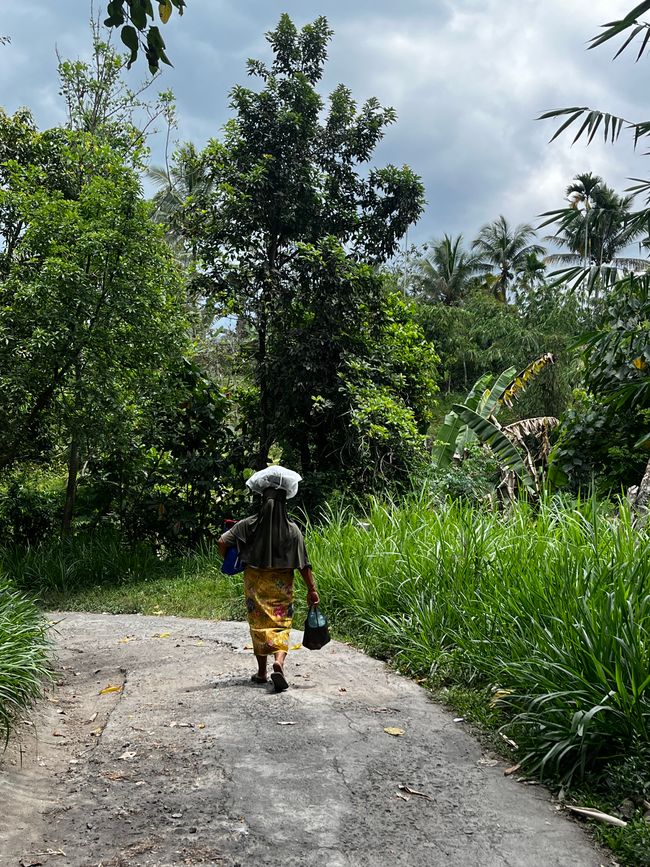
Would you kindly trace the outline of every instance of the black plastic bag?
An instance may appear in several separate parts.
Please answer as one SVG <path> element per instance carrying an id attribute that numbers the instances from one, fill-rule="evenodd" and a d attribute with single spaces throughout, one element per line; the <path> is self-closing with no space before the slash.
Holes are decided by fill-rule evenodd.
<path id="1" fill-rule="evenodd" d="M 311 650 L 318 650 L 325 646 L 331 640 L 325 615 L 320 611 L 318 605 L 310 607 L 304 626 L 303 646 Z"/>

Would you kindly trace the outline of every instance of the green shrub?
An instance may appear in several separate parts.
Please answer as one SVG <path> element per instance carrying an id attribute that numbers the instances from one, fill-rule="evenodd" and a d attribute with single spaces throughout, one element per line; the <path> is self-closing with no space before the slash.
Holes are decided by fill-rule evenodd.
<path id="1" fill-rule="evenodd" d="M 30 545 L 37 543 L 51 534 L 60 522 L 63 508 L 65 480 L 59 475 L 42 471 L 36 468 L 32 468 L 28 471 L 13 473 L 0 489 L 0 543 L 5 544 Z"/>

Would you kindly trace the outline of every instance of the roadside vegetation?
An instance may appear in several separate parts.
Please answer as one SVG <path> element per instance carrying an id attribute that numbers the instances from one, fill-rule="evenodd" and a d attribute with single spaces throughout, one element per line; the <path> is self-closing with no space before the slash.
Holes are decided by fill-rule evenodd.
<path id="1" fill-rule="evenodd" d="M 445 235 L 405 251 L 406 232 L 423 214 L 426 190 L 412 167 L 376 166 L 375 153 L 398 115 L 373 97 L 360 106 L 344 84 L 323 95 L 322 84 L 332 32 L 324 16 L 299 29 L 286 14 L 268 35 L 268 61 L 248 61 L 254 86 L 231 89 L 231 119 L 202 150 L 191 142 L 179 143 L 163 168 L 152 165 L 147 143 L 155 124 L 177 129 L 173 93 L 151 95 L 152 81 L 133 92 L 126 70 L 144 51 L 152 72 L 168 59 L 154 18 L 130 2 L 110 5 L 107 29 L 92 23 L 92 62 L 60 60 L 58 72 L 67 119 L 63 127 L 40 131 L 28 109 L 0 114 L 0 736 L 7 736 L 38 694 L 47 670 L 47 635 L 40 608 L 242 619 L 241 579 L 223 576 L 213 546 L 226 518 L 246 516 L 251 508 L 243 481 L 256 469 L 282 461 L 305 477 L 293 509 L 304 526 L 324 602 L 336 633 L 415 678 L 477 727 L 529 775 L 575 801 L 612 813 L 619 826 L 595 826 L 623 864 L 650 864 L 650 540 L 650 265 L 647 234 L 649 181 L 619 193 L 589 170 L 568 179 L 545 214 L 518 225 L 495 213 L 473 238 Z M 650 124 L 629 123 L 593 108 L 551 110 L 561 133 L 579 122 L 577 136 L 647 136 Z M 647 40 L 649 1 L 605 29 L 593 46 L 620 35 Z M 183 12 L 184 0 L 160 3 L 160 21 Z M 121 56 L 109 40 L 115 27 L 131 53 Z M 158 190 L 148 201 L 142 192 L 145 175 Z"/>

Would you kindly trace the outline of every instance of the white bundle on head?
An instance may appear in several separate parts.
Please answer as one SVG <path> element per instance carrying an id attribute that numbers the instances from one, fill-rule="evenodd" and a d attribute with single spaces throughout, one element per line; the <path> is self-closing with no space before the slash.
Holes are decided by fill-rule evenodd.
<path id="1" fill-rule="evenodd" d="M 270 487 L 279 490 L 284 490 L 288 499 L 294 498 L 298 490 L 298 486 L 302 478 L 297 472 L 287 469 L 281 466 L 270 466 L 257 472 L 248 479 L 246 484 L 253 493 L 261 493 Z"/>

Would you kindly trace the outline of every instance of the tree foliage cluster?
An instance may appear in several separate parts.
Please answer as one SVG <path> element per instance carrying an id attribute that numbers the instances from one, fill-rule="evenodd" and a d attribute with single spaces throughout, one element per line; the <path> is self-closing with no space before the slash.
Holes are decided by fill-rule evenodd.
<path id="1" fill-rule="evenodd" d="M 422 183 L 408 167 L 373 167 L 372 153 L 396 115 L 373 99 L 358 107 L 348 89 L 339 85 L 325 105 L 317 90 L 332 34 L 324 17 L 299 31 L 286 15 L 268 38 L 275 58 L 269 66 L 251 60 L 248 71 L 260 81 L 258 90 L 236 87 L 232 94 L 233 120 L 201 153 L 191 145 L 182 146 L 153 203 L 145 202 L 137 172 L 147 160 L 146 139 L 150 119 L 172 106 L 166 94 L 152 107 L 122 84 L 122 60 L 94 29 L 94 63 L 60 61 L 59 69 L 68 115 L 67 128 L 38 132 L 27 110 L 0 118 L 0 296 L 2 427 L 0 463 L 7 473 L 5 534 L 17 541 L 34 502 L 42 519 L 33 523 L 33 534 L 55 522 L 47 513 L 50 496 L 31 498 L 24 483 L 26 468 L 60 467 L 66 478 L 56 518 L 69 533 L 75 519 L 92 526 L 107 522 L 118 526 L 125 538 L 148 539 L 167 546 L 195 544 L 218 530 L 224 515 L 242 508 L 243 472 L 265 465 L 271 455 L 282 455 L 312 480 L 305 491 L 309 507 L 335 488 L 355 483 L 368 489 L 408 483 L 410 470 L 426 460 L 426 439 L 435 398 L 437 356 L 413 314 L 413 303 L 402 296 L 382 267 L 424 207 Z M 227 316 L 236 328 L 219 326 Z"/>
<path id="2" fill-rule="evenodd" d="M 244 510 L 244 474 L 280 457 L 305 475 L 301 505 L 311 511 L 337 490 L 359 494 L 410 486 L 413 476 L 430 467 L 438 387 L 465 412 L 475 412 L 459 398 L 475 380 L 486 384 L 476 409 L 509 370 L 528 370 L 536 358 L 553 356 L 522 394 L 516 413 L 506 401 L 497 434 L 509 429 L 520 415 L 543 420 L 565 415 L 556 452 L 556 477 L 581 485 L 596 471 L 614 485 L 634 477 L 647 424 L 647 322 L 646 261 L 624 256 L 629 242 L 642 235 L 631 197 L 615 193 L 601 178 L 583 172 L 566 187 L 566 206 L 543 215 L 554 233 L 543 240 L 529 224 L 513 226 L 503 215 L 484 226 L 470 244 L 448 235 L 406 255 L 399 250 L 407 229 L 422 215 L 425 190 L 409 166 L 377 166 L 373 155 L 397 115 L 373 98 L 359 105 L 343 84 L 325 98 L 319 93 L 332 32 L 323 16 L 299 30 L 286 14 L 267 36 L 272 60 L 247 63 L 253 86 L 232 89 L 230 122 L 201 150 L 189 142 L 178 147 L 165 169 L 148 166 L 147 137 L 157 118 L 174 124 L 172 94 L 151 99 L 125 85 L 121 71 L 134 60 L 142 35 L 153 70 L 154 4 L 136 1 L 109 3 L 107 25 L 120 28 L 131 55 L 121 58 L 97 27 L 93 29 L 94 62 L 59 60 L 61 90 L 68 112 L 66 127 L 38 132 L 27 109 L 0 117 L 0 462 L 5 474 L 2 532 L 14 541 L 62 526 L 112 524 L 128 539 L 145 539 L 168 548 L 199 543 L 218 530 L 223 517 Z M 50 470 L 64 479 L 57 498 L 52 491 L 30 492 L 25 478 L 44 478 Z M 159 190 L 150 202 L 143 196 L 140 173 L 145 169 Z M 157 9 L 163 22 L 186 5 L 172 0 Z M 553 262 L 568 267 L 570 280 L 552 275 Z M 478 464 L 480 488 L 494 468 Z M 476 431 L 495 421 L 478 414 Z M 601 437 L 597 448 L 584 441 L 595 432 Z M 620 410 L 629 429 L 621 440 Z"/>

